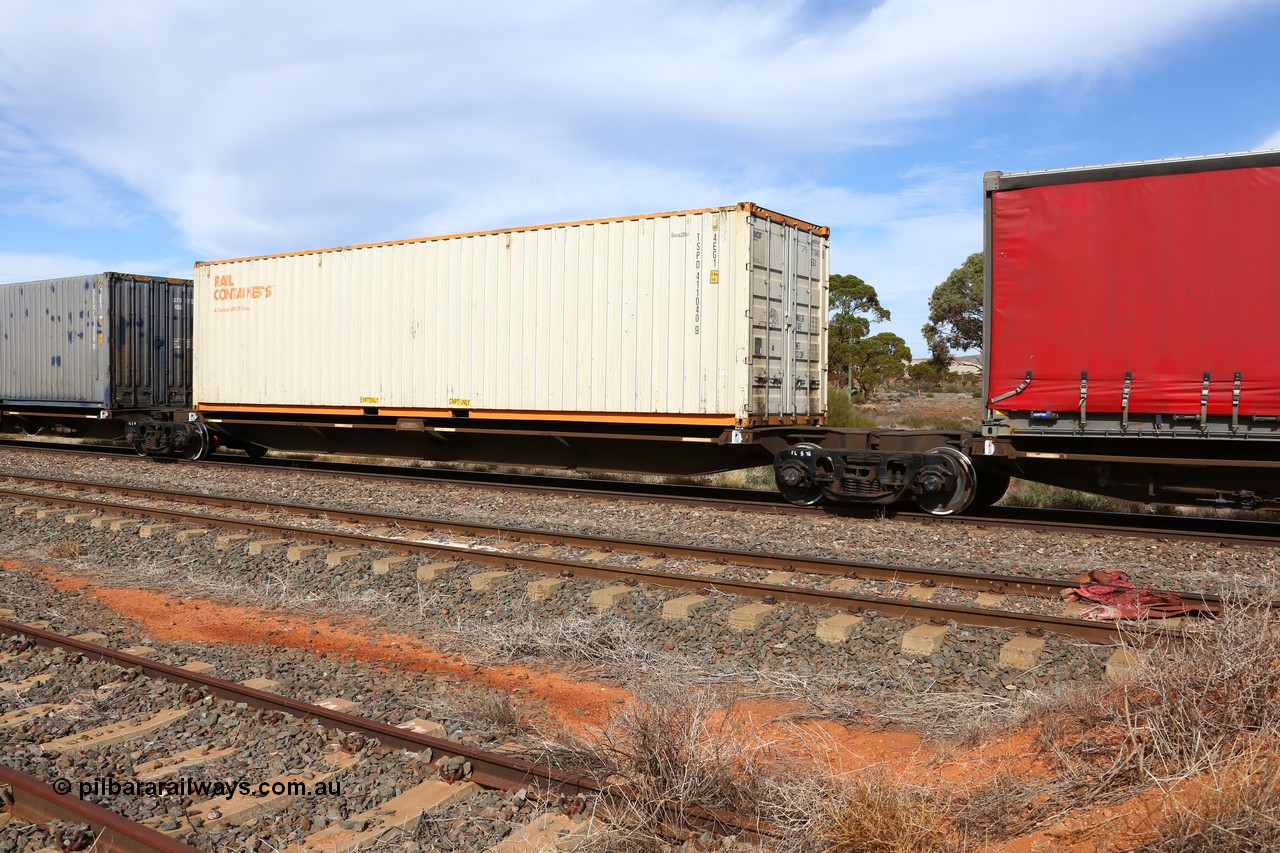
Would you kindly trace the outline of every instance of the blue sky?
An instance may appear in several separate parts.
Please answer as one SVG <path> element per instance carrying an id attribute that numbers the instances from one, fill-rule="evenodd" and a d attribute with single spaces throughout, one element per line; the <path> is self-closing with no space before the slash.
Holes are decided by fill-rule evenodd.
<path id="1" fill-rule="evenodd" d="M 927 355 L 919 332 L 932 288 L 981 245 L 981 174 L 1280 147 L 1280 4 L 1258 0 L 885 0 L 881 2 L 744 2 L 552 0 L 458 4 L 407 0 L 183 3 L 170 0 L 7 0 L 0 8 L 0 282 L 112 270 L 190 277 L 192 261 L 428 235 L 751 201 L 832 228 L 832 272 L 857 274 L 876 287 L 894 318 L 874 328 L 902 334 L 917 355 Z"/>

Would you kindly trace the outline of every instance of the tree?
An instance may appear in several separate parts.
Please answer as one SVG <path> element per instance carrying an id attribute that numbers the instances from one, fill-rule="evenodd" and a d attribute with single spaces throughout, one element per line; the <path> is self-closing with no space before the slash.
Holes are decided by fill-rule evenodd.
<path id="1" fill-rule="evenodd" d="M 881 305 L 874 287 L 866 283 L 856 275 L 834 274 L 829 276 L 829 293 L 830 309 L 838 314 L 870 314 L 872 323 L 890 319 L 890 312 Z"/>
<path id="2" fill-rule="evenodd" d="M 910 379 L 914 382 L 922 384 L 943 384 L 954 377 L 945 366 L 939 365 L 935 360 L 926 360 L 909 366 L 908 372 Z"/>
<path id="3" fill-rule="evenodd" d="M 904 340 L 897 335 L 889 332 L 883 332 L 871 337 L 864 338 L 851 347 L 850 374 L 852 381 L 858 388 L 864 399 L 869 399 L 886 380 L 900 378 L 905 374 L 912 355 Z"/>
<path id="4" fill-rule="evenodd" d="M 828 358 L 830 371 L 837 375 L 844 374 L 851 388 L 854 382 L 852 370 L 856 347 L 869 333 L 871 323 L 890 319 L 890 312 L 882 306 L 874 288 L 855 275 L 834 274 L 829 277 L 829 305 L 834 314 L 831 318 L 828 330 Z"/>
<path id="5" fill-rule="evenodd" d="M 971 255 L 940 284 L 934 290 L 929 301 L 929 321 L 921 328 L 934 361 L 944 367 L 951 364 L 953 350 L 980 349 L 983 343 L 984 256 L 979 252 Z"/>
<path id="6" fill-rule="evenodd" d="M 870 324 L 867 318 L 847 313 L 837 313 L 830 321 L 828 329 L 828 358 L 831 375 L 843 377 L 848 385 L 852 387 L 852 377 L 851 368 L 857 344 L 869 334 Z"/>

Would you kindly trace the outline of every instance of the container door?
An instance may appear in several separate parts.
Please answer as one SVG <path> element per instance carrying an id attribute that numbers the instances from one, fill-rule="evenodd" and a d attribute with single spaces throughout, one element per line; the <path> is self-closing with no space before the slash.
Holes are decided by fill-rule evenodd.
<path id="1" fill-rule="evenodd" d="M 825 263 L 823 238 L 790 226 L 761 219 L 751 219 L 751 298 L 752 334 L 750 364 L 752 391 L 752 416 L 758 420 L 803 418 L 821 413 L 823 316 L 825 309 L 824 275 Z"/>
<path id="2" fill-rule="evenodd" d="M 112 275 L 108 283 L 111 305 L 109 314 L 111 355 L 110 405 L 114 408 L 131 409 L 149 406 L 151 397 L 149 361 L 146 356 L 148 348 L 143 337 L 148 332 L 147 325 L 149 289 L 144 282 L 129 276 Z"/>
<path id="3" fill-rule="evenodd" d="M 111 367 L 114 403 L 115 408 L 138 409 L 180 407 L 190 404 L 191 287 L 189 283 L 128 276 L 114 276 L 112 283 L 112 352 Z"/>
<path id="4" fill-rule="evenodd" d="M 188 280 L 157 283 L 159 304 L 156 317 L 163 325 L 161 332 L 164 344 L 155 348 L 156 368 L 159 386 L 163 394 L 161 405 L 170 408 L 185 408 L 191 405 L 192 389 L 193 295 L 194 287 Z"/>
<path id="5" fill-rule="evenodd" d="M 825 410 L 823 395 L 825 354 L 823 348 L 826 323 L 826 240 L 807 231 L 792 229 L 793 263 L 791 269 L 792 294 L 791 381 L 789 385 L 793 393 L 793 412 L 800 418 L 816 417 Z"/>

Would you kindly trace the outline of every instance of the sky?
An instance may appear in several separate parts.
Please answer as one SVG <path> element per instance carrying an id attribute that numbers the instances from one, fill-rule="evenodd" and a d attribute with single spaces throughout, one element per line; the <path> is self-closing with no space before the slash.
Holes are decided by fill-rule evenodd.
<path id="1" fill-rule="evenodd" d="M 106 271 L 191 277 L 193 261 L 748 202 L 831 228 L 831 272 L 858 275 L 876 288 L 892 319 L 872 328 L 901 334 L 918 357 L 928 354 L 920 332 L 932 289 L 982 245 L 982 175 L 1280 147 L 1280 4 L 1270 0 L 838 0 L 434 2 L 430 0 L 222 0 L 216 3 L 173 0 L 5 0 L 0 6 L 0 283 Z"/>

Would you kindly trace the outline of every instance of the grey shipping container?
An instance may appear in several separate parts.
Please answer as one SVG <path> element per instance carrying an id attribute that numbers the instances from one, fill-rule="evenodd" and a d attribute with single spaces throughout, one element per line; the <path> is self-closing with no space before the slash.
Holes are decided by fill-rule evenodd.
<path id="1" fill-rule="evenodd" d="M 191 404 L 192 281 L 107 272 L 99 274 L 0 285 L 0 402 L 7 412 L 24 409 L 95 408 L 106 412 L 184 408 Z"/>

